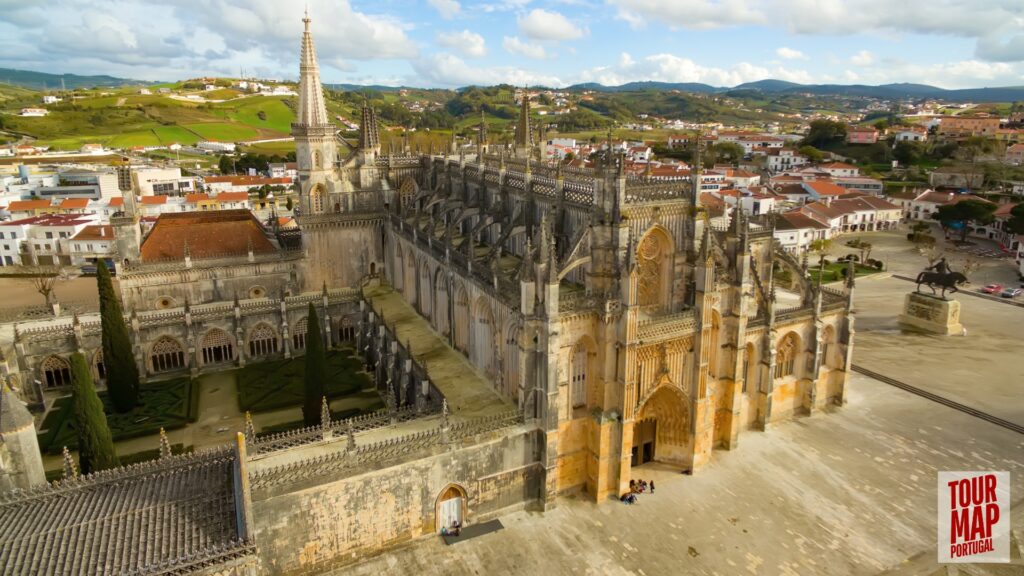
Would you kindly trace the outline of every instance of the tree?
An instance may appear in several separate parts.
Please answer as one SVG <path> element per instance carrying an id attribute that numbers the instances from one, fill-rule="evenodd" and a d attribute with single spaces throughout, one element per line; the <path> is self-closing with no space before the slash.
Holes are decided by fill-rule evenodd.
<path id="1" fill-rule="evenodd" d="M 113 288 L 110 274 L 104 262 L 100 260 L 97 267 L 97 281 L 100 303 L 102 348 L 108 391 L 112 403 L 116 411 L 122 413 L 130 411 L 138 403 L 138 389 L 140 377 L 133 352 L 133 348 L 123 316 L 121 305 Z"/>
<path id="2" fill-rule="evenodd" d="M 67 279 L 67 272 L 63 267 L 59 266 L 32 265 L 23 268 L 30 275 L 27 279 L 38 293 L 44 297 L 46 305 L 52 307 L 55 302 L 55 296 L 54 289 L 58 281 Z"/>
<path id="3" fill-rule="evenodd" d="M 939 207 L 935 215 L 936 219 L 940 222 L 944 229 L 953 229 L 959 232 L 961 242 L 966 240 L 970 224 L 985 224 L 992 221 L 997 206 L 993 203 L 981 200 L 965 200 Z"/>
<path id="4" fill-rule="evenodd" d="M 826 255 L 831 248 L 832 244 L 832 240 L 827 238 L 823 238 L 812 241 L 808 246 L 808 250 L 812 253 L 819 255 L 819 263 L 823 261 Z"/>
<path id="5" fill-rule="evenodd" d="M 845 123 L 824 119 L 812 121 L 807 134 L 801 143 L 804 145 L 809 145 L 820 149 L 825 148 L 830 144 L 841 142 L 845 139 L 847 132 Z"/>
<path id="6" fill-rule="evenodd" d="M 736 163 L 744 157 L 745 152 L 742 146 L 733 142 L 721 142 L 708 147 L 705 153 L 704 162 L 706 167 L 713 167 L 717 160 L 728 160 L 729 163 Z"/>
<path id="7" fill-rule="evenodd" d="M 916 221 L 911 227 L 911 240 L 915 243 L 925 242 L 924 237 L 932 238 L 928 234 L 930 230 L 930 226 L 926 222 Z"/>
<path id="8" fill-rule="evenodd" d="M 74 425 L 78 441 L 79 467 L 82 474 L 87 474 L 115 467 L 119 465 L 102 403 L 96 392 L 88 364 L 81 353 L 77 352 L 71 355 L 72 385 L 72 397 Z"/>
<path id="9" fill-rule="evenodd" d="M 906 166 L 912 165 L 919 161 L 922 155 L 922 147 L 916 143 L 908 141 L 901 141 L 896 144 L 893 151 L 893 156 L 901 165 Z"/>
<path id="10" fill-rule="evenodd" d="M 218 162 L 218 167 L 221 174 L 228 174 L 233 172 L 233 164 L 232 159 L 225 155 L 221 155 Z"/>
<path id="11" fill-rule="evenodd" d="M 310 426 L 319 424 L 321 420 L 320 410 L 328 376 L 328 370 L 323 338 L 316 308 L 311 302 L 308 309 L 306 343 L 303 416 L 305 425 Z"/>
<path id="12" fill-rule="evenodd" d="M 813 146 L 806 145 L 799 148 L 798 152 L 802 155 L 807 157 L 812 163 L 819 163 L 823 160 L 824 156 L 822 152 Z"/>
<path id="13" fill-rule="evenodd" d="M 1007 222 L 1008 229 L 1016 234 L 1024 234 L 1024 202 L 1022 202 L 1013 207 L 1010 212 L 1010 217 Z"/>

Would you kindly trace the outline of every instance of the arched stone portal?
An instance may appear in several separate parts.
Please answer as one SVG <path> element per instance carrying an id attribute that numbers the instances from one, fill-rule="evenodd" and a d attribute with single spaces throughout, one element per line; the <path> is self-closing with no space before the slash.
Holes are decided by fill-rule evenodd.
<path id="1" fill-rule="evenodd" d="M 671 265 L 671 256 L 673 248 L 673 243 L 667 232 L 659 227 L 654 227 L 644 235 L 638 244 L 636 256 L 637 260 L 637 266 L 636 303 L 640 306 L 663 307 L 668 305 L 672 274 Z"/>
<path id="2" fill-rule="evenodd" d="M 419 298 L 421 314 L 429 321 L 432 317 L 433 299 L 431 291 L 433 284 L 429 266 L 424 257 L 421 269 L 420 280 L 419 284 L 420 290 Z"/>
<path id="3" fill-rule="evenodd" d="M 440 532 L 444 529 L 451 529 L 454 525 L 464 526 L 466 522 L 466 504 L 468 500 L 466 490 L 457 484 L 449 484 L 440 494 L 435 503 L 435 531 Z"/>
<path id="4" fill-rule="evenodd" d="M 168 336 L 163 336 L 155 342 L 151 349 L 150 356 L 150 362 L 151 368 L 154 373 L 166 372 L 180 369 L 186 367 L 184 350 L 181 344 L 176 340 Z"/>
<path id="5" fill-rule="evenodd" d="M 690 409 L 689 404 L 682 390 L 670 383 L 664 383 L 655 389 L 642 404 L 632 424 L 633 438 L 632 446 L 633 454 L 631 465 L 639 465 L 652 461 L 662 462 L 685 468 L 690 466 L 692 454 L 692 439 L 689 433 Z"/>
<path id="6" fill-rule="evenodd" d="M 468 347 L 468 333 L 469 322 L 468 299 L 465 288 L 460 283 L 456 283 L 454 324 L 452 328 L 454 335 L 454 342 L 455 348 L 465 353 Z"/>

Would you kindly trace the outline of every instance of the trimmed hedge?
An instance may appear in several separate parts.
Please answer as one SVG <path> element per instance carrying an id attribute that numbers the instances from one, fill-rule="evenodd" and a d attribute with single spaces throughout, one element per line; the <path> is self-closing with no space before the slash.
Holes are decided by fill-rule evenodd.
<path id="1" fill-rule="evenodd" d="M 99 393 L 113 438 L 115 442 L 159 433 L 159 429 L 172 430 L 181 428 L 198 419 L 199 386 L 189 378 L 179 378 L 171 380 L 145 383 L 140 386 L 140 404 L 127 413 L 116 413 L 106 390 Z M 60 454 L 64 445 L 72 450 L 77 449 L 77 436 L 74 430 L 71 396 L 58 398 L 42 423 L 38 439 L 41 452 L 48 454 Z"/>
<path id="2" fill-rule="evenodd" d="M 305 357 L 298 357 L 293 359 L 262 362 L 248 365 L 236 371 L 239 410 L 243 412 L 263 412 L 292 407 L 301 406 L 305 397 L 304 387 Z M 370 386 L 371 382 L 370 376 L 363 371 L 363 362 L 352 354 L 351 348 L 343 348 L 326 352 L 328 380 L 324 385 L 327 398 L 332 399 L 352 394 Z"/>

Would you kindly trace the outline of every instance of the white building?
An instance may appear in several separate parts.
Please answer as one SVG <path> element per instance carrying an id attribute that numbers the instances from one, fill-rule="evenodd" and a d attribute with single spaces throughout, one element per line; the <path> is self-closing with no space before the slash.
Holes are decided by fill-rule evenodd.
<path id="1" fill-rule="evenodd" d="M 132 177 L 139 193 L 142 196 L 163 195 L 176 196 L 196 192 L 195 178 L 182 176 L 180 168 L 143 167 L 133 171 Z"/>
<path id="2" fill-rule="evenodd" d="M 783 172 L 794 168 L 808 164 L 808 158 L 799 154 L 795 151 L 787 149 L 773 149 L 766 153 L 766 166 L 770 173 L 776 173 Z"/>
<path id="3" fill-rule="evenodd" d="M 49 111 L 43 108 L 22 108 L 20 115 L 23 117 L 42 117 L 47 115 Z"/>
<path id="4" fill-rule="evenodd" d="M 818 169 L 828 173 L 832 178 L 843 177 L 856 177 L 860 176 L 859 168 L 852 165 L 840 162 L 833 162 L 819 165 Z"/>
<path id="5" fill-rule="evenodd" d="M 89 263 L 94 263 L 99 259 L 116 258 L 116 240 L 115 240 L 112 226 L 101 224 L 92 224 L 86 226 L 68 241 L 68 250 L 72 265 L 78 266 Z"/>
<path id="6" fill-rule="evenodd" d="M 206 141 L 196 143 L 196 147 L 202 150 L 210 152 L 226 152 L 233 153 L 237 146 L 233 143 Z"/>

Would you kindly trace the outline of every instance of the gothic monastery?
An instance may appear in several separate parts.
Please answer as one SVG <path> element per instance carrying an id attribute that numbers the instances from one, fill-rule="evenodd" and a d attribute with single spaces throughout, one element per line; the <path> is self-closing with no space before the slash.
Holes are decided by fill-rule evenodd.
<path id="1" fill-rule="evenodd" d="M 540 510 L 557 506 L 560 494 L 581 493 L 599 505 L 626 492 L 634 468 L 654 460 L 696 475 L 718 450 L 737 449 L 744 434 L 766 433 L 774 423 L 843 403 L 853 344 L 852 281 L 838 291 L 809 282 L 806 267 L 773 244 L 773 219 L 711 214 L 690 182 L 656 183 L 624 172 L 622 159 L 609 154 L 592 170 L 545 164 L 530 120 L 529 99 L 524 97 L 512 147 L 491 145 L 482 122 L 475 145 L 428 153 L 381 149 L 375 111 L 364 107 L 357 146 L 340 139 L 327 113 L 308 17 L 302 39 L 297 117 L 294 124 L 301 194 L 298 234 L 267 230 L 245 210 L 166 215 L 143 237 L 133 190 L 125 190 L 124 212 L 113 219 L 121 262 L 120 287 L 140 371 L 151 382 L 169 375 L 201 374 L 304 353 L 308 303 L 318 306 L 329 346 L 350 344 L 365 361 L 388 408 L 378 413 L 336 422 L 326 412 L 321 426 L 275 435 L 258 435 L 250 423 L 229 445 L 82 477 L 69 470 L 62 481 L 45 484 L 28 405 L 39 405 L 67 391 L 70 353 L 83 351 L 103 377 L 99 317 L 74 317 L 5 327 L 0 342 L 6 381 L 0 399 L 0 574 L 309 574 L 436 532 L 455 521 L 468 526 L 523 507 Z M 797 289 L 777 290 L 774 277 L 785 269 Z"/>

